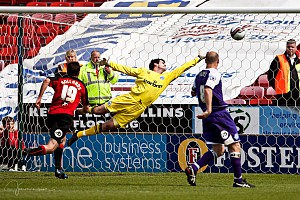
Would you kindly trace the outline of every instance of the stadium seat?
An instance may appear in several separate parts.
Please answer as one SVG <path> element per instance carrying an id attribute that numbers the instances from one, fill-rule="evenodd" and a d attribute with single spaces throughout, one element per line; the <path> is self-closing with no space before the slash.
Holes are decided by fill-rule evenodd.
<path id="1" fill-rule="evenodd" d="M 17 38 L 11 35 L 8 35 L 4 36 L 0 36 L 0 47 L 9 46 L 16 46 L 17 44 Z"/>
<path id="2" fill-rule="evenodd" d="M 27 25 L 23 27 L 23 35 L 25 36 L 29 36 L 27 35 L 32 36 L 34 33 L 35 29 L 34 25 Z M 20 35 L 19 34 L 18 26 L 14 26 L 12 29 L 12 35 L 16 36 Z"/>
<path id="3" fill-rule="evenodd" d="M 270 99 L 250 99 L 249 102 L 250 105 L 271 105 L 272 104 L 272 100 Z"/>
<path id="4" fill-rule="evenodd" d="M 53 21 L 53 14 L 47 13 L 36 13 L 32 15 L 32 24 L 36 26 L 45 25 L 50 24 L 48 23 L 53 23 L 50 21 Z"/>
<path id="5" fill-rule="evenodd" d="M 94 7 L 95 5 L 95 3 L 93 2 L 84 2 L 81 0 L 82 1 L 75 2 L 73 5 L 73 7 Z"/>
<path id="6" fill-rule="evenodd" d="M 47 7 L 48 6 L 46 2 L 30 2 L 26 4 L 26 6 L 37 7 L 35 6 L 40 7 Z"/>
<path id="7" fill-rule="evenodd" d="M 228 104 L 232 104 L 236 105 L 237 104 L 242 105 L 246 104 L 246 100 L 242 99 L 232 99 L 230 100 L 229 100 L 224 101 Z"/>
<path id="8" fill-rule="evenodd" d="M 53 2 L 49 5 L 52 7 L 71 7 L 71 3 L 67 2 Z"/>
<path id="9" fill-rule="evenodd" d="M 36 31 L 37 35 L 42 36 L 46 36 L 46 37 L 54 35 L 58 35 L 58 31 L 59 27 L 60 26 L 53 24 L 49 25 L 45 25 L 39 26 L 36 28 Z"/>
<path id="10" fill-rule="evenodd" d="M 266 89 L 265 96 L 267 99 L 276 99 L 276 92 L 274 88 L 273 87 L 269 87 Z"/>
<path id="11" fill-rule="evenodd" d="M 1 0 L 0 2 L 0 6 L 13 6 L 15 4 L 14 0 Z"/>
<path id="12" fill-rule="evenodd" d="M 40 37 L 34 36 L 24 36 L 22 41 L 24 46 L 24 48 L 39 48 L 41 46 Z"/>
<path id="13" fill-rule="evenodd" d="M 15 4 L 13 5 L 20 6 L 25 6 L 29 3 L 34 1 L 32 0 L 14 0 L 15 2 Z"/>
<path id="14" fill-rule="evenodd" d="M 35 57 L 38 53 L 40 49 L 40 47 L 36 48 L 32 48 L 26 51 L 25 52 L 25 58 L 30 58 Z"/>
<path id="15" fill-rule="evenodd" d="M 5 35 L 3 36 L 7 35 L 11 35 L 11 26 L 9 25 L 4 24 L 0 24 L 0 35 Z"/>
<path id="16" fill-rule="evenodd" d="M 0 49 L 0 59 L 6 61 L 4 62 L 8 63 L 12 61 L 16 58 L 18 53 L 18 49 L 17 46 L 12 46 L 14 47 L 8 47 Z"/>
<path id="17" fill-rule="evenodd" d="M 18 14 L 12 14 L 8 16 L 7 19 L 7 24 L 11 25 L 12 26 L 17 26 L 18 22 Z M 26 25 L 31 24 L 31 19 L 27 18 L 22 18 L 23 20 L 22 22 L 24 26 L 28 26 Z"/>
<path id="18" fill-rule="evenodd" d="M 46 44 L 48 44 L 58 35 L 54 35 L 52 36 L 48 36 L 45 41 Z"/>
<path id="19" fill-rule="evenodd" d="M 264 75 L 260 75 L 258 79 L 258 86 L 265 87 L 263 88 L 268 88 L 269 87 L 269 83 L 268 79 L 267 74 L 262 74 Z"/>
<path id="20" fill-rule="evenodd" d="M 49 43 L 46 42 L 48 37 L 56 37 L 58 34 L 59 30 L 59 26 L 54 24 L 50 24 L 48 25 L 44 25 L 38 26 L 36 29 L 36 33 L 38 37 L 39 35 L 40 39 L 41 46 L 44 46 Z"/>
<path id="21" fill-rule="evenodd" d="M 77 18 L 76 14 L 75 14 L 60 13 L 55 15 L 54 22 L 58 22 L 57 23 L 59 26 L 59 30 L 58 34 L 62 34 L 66 32 L 75 22 Z"/>
<path id="22" fill-rule="evenodd" d="M 88 2 L 93 2 L 95 5 L 95 7 L 99 7 L 100 6 L 105 2 L 107 2 L 107 0 L 88 0 Z"/>
<path id="23" fill-rule="evenodd" d="M 83 2 L 82 1 L 74 3 L 73 7 L 93 7 L 95 6 L 94 2 Z M 78 12 L 77 17 L 77 21 L 81 21 L 87 14 L 81 14 L 81 13 L 79 14 Z"/>
<path id="24" fill-rule="evenodd" d="M 244 87 L 240 92 L 240 93 L 239 97 L 243 99 L 250 99 L 248 100 L 252 99 L 263 98 L 264 96 L 264 88 L 260 86 L 250 86 L 248 87 Z"/>

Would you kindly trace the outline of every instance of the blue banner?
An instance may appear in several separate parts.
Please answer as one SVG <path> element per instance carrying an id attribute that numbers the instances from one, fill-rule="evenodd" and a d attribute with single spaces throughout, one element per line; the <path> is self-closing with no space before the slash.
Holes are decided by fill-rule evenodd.
<path id="1" fill-rule="evenodd" d="M 87 172 L 87 171 L 92 172 L 166 172 L 167 151 L 166 150 L 166 139 L 167 135 L 123 134 L 102 134 L 88 137 L 83 137 L 80 139 L 70 147 L 65 147 L 62 161 L 63 167 L 66 171 Z M 31 157 L 27 162 L 27 168 L 42 171 L 54 171 L 54 160 L 52 155 L 41 156 Z M 34 139 L 30 136 L 27 138 L 32 138 L 30 142 L 27 146 L 31 144 L 45 144 L 49 139 L 49 134 L 37 134 Z M 72 135 L 68 134 L 68 138 Z"/>
<path id="2" fill-rule="evenodd" d="M 260 108 L 260 133 L 263 134 L 299 134 L 300 122 L 299 111 L 300 107 L 287 107 L 283 106 L 279 107 L 275 106 L 269 107 L 270 106 L 265 106 Z"/>

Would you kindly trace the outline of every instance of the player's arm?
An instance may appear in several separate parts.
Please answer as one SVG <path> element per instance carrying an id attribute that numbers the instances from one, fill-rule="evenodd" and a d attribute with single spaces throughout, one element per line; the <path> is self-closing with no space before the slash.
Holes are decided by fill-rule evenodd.
<path id="1" fill-rule="evenodd" d="M 207 54 L 199 50 L 198 54 L 198 58 L 197 56 L 196 58 L 192 60 L 187 62 L 178 68 L 177 68 L 170 73 L 171 76 L 173 80 L 177 78 L 185 71 L 189 69 L 194 66 L 202 60 L 205 59 L 206 55 Z"/>
<path id="2" fill-rule="evenodd" d="M 37 99 L 35 105 L 38 109 L 40 109 L 41 101 L 43 95 L 45 91 L 49 85 L 51 80 L 48 78 L 46 78 L 43 82 L 41 86 L 39 94 Z"/>
<path id="3" fill-rule="evenodd" d="M 204 91 L 204 96 L 207 110 L 201 114 L 197 115 L 197 118 L 200 119 L 204 119 L 208 117 L 212 112 L 212 101 L 213 93 L 211 88 L 207 86 L 205 86 Z"/>
<path id="4" fill-rule="evenodd" d="M 101 67 L 103 64 L 106 67 L 111 67 L 113 70 L 118 71 L 122 73 L 127 74 L 127 75 L 136 77 L 141 73 L 142 69 L 140 68 L 134 68 L 127 66 L 116 63 L 111 61 L 109 63 L 104 57 L 100 62 Z"/>

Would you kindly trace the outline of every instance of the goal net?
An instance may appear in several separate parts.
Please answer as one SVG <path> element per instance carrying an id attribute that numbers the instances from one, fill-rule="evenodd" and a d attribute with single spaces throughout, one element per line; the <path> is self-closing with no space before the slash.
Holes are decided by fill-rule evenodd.
<path id="1" fill-rule="evenodd" d="M 48 128 L 45 123 L 48 108 L 52 100 L 53 90 L 48 87 L 43 97 L 43 107 L 38 111 L 34 106 L 42 81 L 49 76 L 53 76 L 58 65 L 65 62 L 65 52 L 74 49 L 81 64 L 87 63 L 93 50 L 101 51 L 101 57 L 132 67 L 148 67 L 150 60 L 156 58 L 165 59 L 168 72 L 196 57 L 199 49 L 205 51 L 217 51 L 220 56 L 219 70 L 222 76 L 224 98 L 230 105 L 228 109 L 236 124 L 241 138 L 242 152 L 242 166 L 244 172 L 267 173 L 297 173 L 300 165 L 299 132 L 300 121 L 298 117 L 299 110 L 297 106 L 279 106 L 272 104 L 274 97 L 273 89 L 266 80 L 266 74 L 275 55 L 284 53 L 287 40 L 294 39 L 300 41 L 299 14 L 277 12 L 266 13 L 242 12 L 222 11 L 213 13 L 211 9 L 223 4 L 219 1 L 152 1 L 146 2 L 124 1 L 105 2 L 97 11 L 85 14 L 79 9 L 72 14 L 68 13 L 49 12 L 46 8 L 40 10 L 41 14 L 20 12 L 17 17 L 16 12 L 2 13 L 3 23 L 0 27 L 1 35 L 1 45 L 0 54 L 3 61 L 0 74 L 1 117 L 10 116 L 16 120 L 16 127 L 19 131 L 17 137 L 23 141 L 26 147 L 35 147 L 42 144 L 46 144 L 49 139 Z M 64 147 L 63 167 L 66 171 L 93 172 L 176 172 L 184 170 L 187 165 L 196 161 L 210 148 L 203 142 L 201 121 L 194 117 L 202 111 L 197 106 L 197 100 L 189 95 L 196 74 L 205 67 L 205 63 L 200 63 L 172 82 L 157 100 L 137 119 L 128 124 L 127 128 L 89 137 L 83 137 L 70 147 Z M 54 171 L 53 155 L 26 158 L 26 170 L 31 171 Z M 82 116 L 75 116 L 74 127 L 82 130 L 104 121 L 111 116 L 86 115 Z M 118 82 L 112 86 L 113 97 L 127 93 L 134 84 L 135 78 L 120 73 Z M 231 170 L 227 151 L 224 156 L 218 159 L 215 167 L 207 166 L 201 169 L 205 172 L 227 172 Z M 238 41 L 232 40 L 229 29 L 237 25 L 242 26 L 246 31 L 245 39 Z M 113 12 L 113 8 L 137 8 L 144 10 L 139 13 Z M 167 12 L 169 8 L 188 8 L 178 13 Z M 149 12 L 152 8 L 166 9 L 166 12 Z M 2 167 L 6 167 L 8 155 L 4 154 Z M 21 155 L 14 155 L 16 161 L 20 160 Z M 239 7 L 244 6 L 238 1 L 234 1 Z M 3 134 L 1 145 L 6 142 Z M 194 13 L 197 7 L 200 13 Z M 68 139 L 72 134 L 67 134 Z"/>

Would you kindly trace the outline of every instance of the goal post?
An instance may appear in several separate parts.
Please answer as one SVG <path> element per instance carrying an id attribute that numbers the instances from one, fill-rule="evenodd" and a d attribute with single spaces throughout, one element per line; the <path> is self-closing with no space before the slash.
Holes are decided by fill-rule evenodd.
<path id="1" fill-rule="evenodd" d="M 236 1 L 238 7 L 217 7 L 213 2 L 173 1 L 151 1 L 147 2 L 127 1 L 113 1 L 104 3 L 101 7 L 88 8 L 74 7 L 67 8 L 55 7 L 0 7 L 5 24 L 0 27 L 0 33 L 7 42 L 0 50 L 1 59 L 7 64 L 0 72 L 1 88 L 0 117 L 11 116 L 18 122 L 19 136 L 29 148 L 48 142 L 48 128 L 45 123 L 48 108 L 52 99 L 53 91 L 50 87 L 45 92 L 41 109 L 37 110 L 34 106 L 42 81 L 53 74 L 58 65 L 64 62 L 65 51 L 74 48 L 81 64 L 85 64 L 89 61 L 91 51 L 96 50 L 100 51 L 102 57 L 133 67 L 148 67 L 150 60 L 156 58 L 162 58 L 166 61 L 167 71 L 172 70 L 197 56 L 198 50 L 219 52 L 220 58 L 219 70 L 222 75 L 224 99 L 231 103 L 228 109 L 236 124 L 241 138 L 243 171 L 250 173 L 299 173 L 300 159 L 299 139 L 298 138 L 300 123 L 298 107 L 276 106 L 271 104 L 273 96 L 266 93 L 270 86 L 266 83 L 262 84 L 259 80 L 269 69 L 271 63 L 275 56 L 284 52 L 286 41 L 292 38 L 300 42 L 299 26 L 300 18 L 297 8 L 277 7 L 245 7 Z M 87 172 L 179 172 L 202 156 L 208 149 L 202 137 L 202 124 L 195 116 L 201 112 L 197 105 L 197 100 L 190 95 L 192 84 L 197 73 L 205 67 L 204 63 L 199 63 L 170 84 L 165 91 L 139 118 L 129 123 L 126 128 L 90 137 L 83 137 L 70 147 L 64 148 L 63 166 L 66 171 Z M 54 167 L 52 155 L 27 158 L 26 165 L 28 171 L 53 171 Z M 75 116 L 74 125 L 77 129 L 85 129 L 105 120 L 111 116 L 100 116 L 88 114 L 84 116 Z M 134 84 L 135 78 L 121 74 L 118 82 L 111 86 L 114 97 L 128 92 Z M 231 170 L 227 151 L 224 156 L 218 159 L 215 167 L 207 166 L 201 170 L 205 172 L 222 172 L 227 173 Z M 247 31 L 244 40 L 236 41 L 230 37 L 230 29 L 236 25 L 241 25 Z M 243 88 L 260 88 L 261 93 L 242 95 Z M 10 28 L 10 39 L 6 40 L 9 34 L 3 35 L 4 25 Z M 56 16 L 62 13 L 66 14 L 60 21 Z M 36 13 L 47 14 L 48 18 L 44 18 Z M 18 52 L 8 55 L 8 51 L 15 51 L 15 46 Z M 17 21 L 12 19 L 17 13 L 19 17 Z M 78 18 L 79 14 L 87 14 L 82 18 Z"/>

